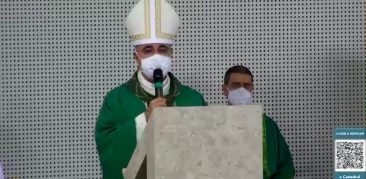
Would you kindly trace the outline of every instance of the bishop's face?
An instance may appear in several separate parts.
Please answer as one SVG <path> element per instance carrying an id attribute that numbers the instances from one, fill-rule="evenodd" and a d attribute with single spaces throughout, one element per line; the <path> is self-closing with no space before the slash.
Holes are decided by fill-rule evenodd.
<path id="1" fill-rule="evenodd" d="M 149 44 L 139 45 L 135 47 L 135 52 L 134 56 L 135 60 L 137 62 L 139 69 L 141 66 L 141 61 L 156 54 L 158 54 L 169 57 L 172 57 L 173 51 L 171 45 L 164 44 L 160 44 L 156 43 L 158 44 Z"/>

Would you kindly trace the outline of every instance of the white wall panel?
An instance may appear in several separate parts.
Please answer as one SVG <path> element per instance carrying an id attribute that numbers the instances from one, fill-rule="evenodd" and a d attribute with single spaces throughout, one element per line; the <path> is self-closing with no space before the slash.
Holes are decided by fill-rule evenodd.
<path id="1" fill-rule="evenodd" d="M 366 127 L 366 73 L 364 29 L 365 3 L 361 0 L 280 0 L 172 0 L 172 4 L 176 9 L 182 21 L 175 47 L 174 72 L 180 81 L 202 92 L 210 105 L 221 105 L 227 103 L 221 92 L 221 87 L 225 70 L 232 65 L 241 64 L 248 66 L 255 75 L 255 101 L 264 105 L 267 113 L 277 121 L 291 148 L 297 172 L 297 178 L 332 178 L 333 160 L 332 132 L 335 127 Z M 133 49 L 130 44 L 124 23 L 126 16 L 136 1 L 130 0 L 67 0 L 63 1 L 51 0 L 0 0 L 0 86 L 0 160 L 5 168 L 5 173 L 8 177 L 31 178 L 100 178 L 100 169 L 93 136 L 94 127 L 99 108 L 106 92 L 127 80 L 136 69 L 132 56 Z"/>

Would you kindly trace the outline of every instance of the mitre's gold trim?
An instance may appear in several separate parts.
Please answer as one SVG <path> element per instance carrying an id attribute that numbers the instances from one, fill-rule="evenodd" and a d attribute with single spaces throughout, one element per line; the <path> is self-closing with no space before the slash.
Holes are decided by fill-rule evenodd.
<path id="1" fill-rule="evenodd" d="M 150 4 L 149 0 L 144 0 L 144 9 L 145 17 L 144 15 L 145 27 L 145 32 L 144 34 L 132 35 L 130 37 L 131 40 L 134 41 L 143 39 L 147 39 L 151 38 L 151 34 L 150 17 Z"/>
<path id="2" fill-rule="evenodd" d="M 161 30 L 161 9 L 162 3 L 161 5 L 161 0 L 155 0 L 155 22 L 156 36 L 159 38 L 166 39 L 175 40 L 176 36 L 177 35 L 173 34 L 163 33 Z"/>

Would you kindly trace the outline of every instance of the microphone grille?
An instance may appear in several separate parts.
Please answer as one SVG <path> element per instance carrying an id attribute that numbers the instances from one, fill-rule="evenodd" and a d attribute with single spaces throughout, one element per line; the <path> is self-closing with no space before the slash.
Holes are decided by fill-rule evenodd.
<path id="1" fill-rule="evenodd" d="M 163 80 L 163 73 L 161 69 L 155 69 L 153 73 L 153 77 L 154 83 L 157 82 L 162 82 Z"/>

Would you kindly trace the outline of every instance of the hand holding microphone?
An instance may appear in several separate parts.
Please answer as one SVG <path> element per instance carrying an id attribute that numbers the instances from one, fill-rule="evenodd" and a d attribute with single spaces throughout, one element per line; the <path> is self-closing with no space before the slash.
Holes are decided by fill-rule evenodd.
<path id="1" fill-rule="evenodd" d="M 165 107 L 167 106 L 167 102 L 165 98 L 163 98 L 163 74 L 161 69 L 155 69 L 153 74 L 153 78 L 155 89 L 155 94 L 156 98 L 150 101 L 150 103 L 148 109 L 145 113 L 146 120 L 148 121 L 153 110 L 154 109 L 158 107 Z"/>

